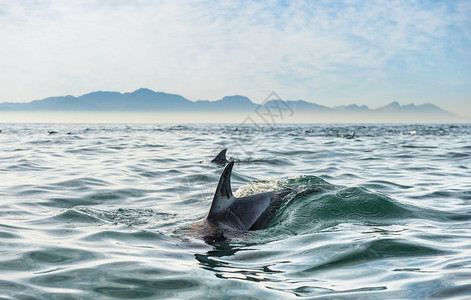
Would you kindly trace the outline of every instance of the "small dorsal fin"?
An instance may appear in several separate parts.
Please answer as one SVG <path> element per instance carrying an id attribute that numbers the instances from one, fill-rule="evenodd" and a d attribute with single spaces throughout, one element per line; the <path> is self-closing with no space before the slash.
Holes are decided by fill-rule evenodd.
<path id="1" fill-rule="evenodd" d="M 211 162 L 219 164 L 223 164 L 227 162 L 226 155 L 226 153 L 227 149 L 223 149 Z"/>
<path id="2" fill-rule="evenodd" d="M 232 160 L 225 168 L 222 173 L 218 183 L 217 189 L 216 189 L 212 204 L 209 212 L 207 218 L 211 219 L 211 216 L 220 212 L 229 207 L 233 200 L 235 199 L 232 193 L 230 181 L 231 174 L 234 163 Z"/>

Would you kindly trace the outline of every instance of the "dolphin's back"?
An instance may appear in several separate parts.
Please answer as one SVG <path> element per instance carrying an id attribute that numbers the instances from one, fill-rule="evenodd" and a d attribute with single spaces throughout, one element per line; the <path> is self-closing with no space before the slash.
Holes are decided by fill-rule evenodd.
<path id="1" fill-rule="evenodd" d="M 234 230 L 243 231 L 261 229 L 266 227 L 269 223 L 282 203 L 285 196 L 292 192 L 291 188 L 277 191 L 267 192 L 239 198 L 234 197 L 231 190 L 230 179 L 232 169 L 234 162 L 230 162 L 225 168 L 221 175 L 213 200 L 210 210 L 206 218 L 206 220 L 222 230 Z"/>
<path id="2" fill-rule="evenodd" d="M 292 192 L 291 188 L 283 190 L 267 192 L 237 199 L 237 201 L 230 208 L 233 213 L 241 220 L 244 225 L 243 230 L 256 230 L 265 228 L 272 219 L 283 202 L 285 196 Z"/>
<path id="3" fill-rule="evenodd" d="M 269 206 L 270 204 L 270 198 L 273 193 L 269 192 L 241 198 L 237 198 L 237 201 L 234 202 L 229 209 L 233 212 L 235 216 L 237 216 L 243 225 L 242 230 L 249 230 L 252 226 Z"/>
<path id="4" fill-rule="evenodd" d="M 283 203 L 286 198 L 285 197 L 294 191 L 291 189 L 285 189 L 283 190 L 271 192 L 270 201 L 269 205 L 266 208 L 258 217 L 248 230 L 256 230 L 266 228 L 277 212 Z"/>

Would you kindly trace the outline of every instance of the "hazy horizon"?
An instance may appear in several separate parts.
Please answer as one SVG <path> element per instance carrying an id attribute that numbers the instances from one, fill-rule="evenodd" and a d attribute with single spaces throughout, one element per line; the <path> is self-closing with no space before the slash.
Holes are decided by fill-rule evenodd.
<path id="1" fill-rule="evenodd" d="M 392 115 L 388 117 L 383 115 L 373 116 L 366 114 L 355 114 L 357 115 L 341 114 L 336 115 L 330 114 L 316 114 L 299 112 L 295 113 L 291 116 L 285 116 L 282 118 L 277 118 L 274 123 L 268 122 L 260 118 L 255 112 L 249 113 L 245 112 L 231 113 L 205 112 L 206 113 L 172 112 L 100 112 L 93 111 L 89 112 L 47 111 L 0 111 L 0 124 L 17 123 L 130 123 L 155 124 L 159 123 L 172 124 L 210 123 L 231 124 L 237 124 L 251 126 L 274 126 L 282 124 L 359 124 L 400 123 L 409 124 L 432 123 L 470 123 L 471 119 L 460 118 L 443 120 L 431 118 L 422 118 L 419 116 L 413 119 L 409 116 L 404 117 Z"/>
<path id="2" fill-rule="evenodd" d="M 396 2 L 344 1 L 328 2 L 306 1 L 261 1 L 246 3 L 227 1 L 214 3 L 203 1 L 162 1 L 104 2 L 95 0 L 62 2 L 45 0 L 34 2 L 11 2 L 0 6 L 0 38 L 7 42 L 1 46 L 0 102 L 27 102 L 55 95 L 81 95 L 97 90 L 125 92 L 143 87 L 182 95 L 192 100 L 204 99 L 215 100 L 228 95 L 242 94 L 259 104 L 273 89 L 284 99 L 301 99 L 330 107 L 355 103 L 377 108 L 393 101 L 401 103 L 431 103 L 466 117 L 471 116 L 471 0 L 446 1 Z"/>

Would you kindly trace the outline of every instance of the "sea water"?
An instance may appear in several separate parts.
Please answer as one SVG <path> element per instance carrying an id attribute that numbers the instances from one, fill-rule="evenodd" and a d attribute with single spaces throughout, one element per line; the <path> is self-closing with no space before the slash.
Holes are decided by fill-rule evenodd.
<path id="1" fill-rule="evenodd" d="M 321 298 L 350 299 L 417 299 L 430 298 L 469 299 L 471 291 L 471 124 L 292 125 L 256 126 L 231 124 L 193 125 L 147 124 L 4 124 L 0 136 L 0 299 L 198 299 L 205 298 L 276 299 Z M 211 159 L 225 147 L 229 158 L 235 162 L 231 183 L 235 194 L 241 196 L 289 187 L 299 192 L 285 201 L 266 229 L 240 233 L 225 241 L 207 242 L 192 230 L 193 226 L 207 214 L 223 166 L 212 164 Z M 346 139 L 354 130 L 356 138 Z"/>

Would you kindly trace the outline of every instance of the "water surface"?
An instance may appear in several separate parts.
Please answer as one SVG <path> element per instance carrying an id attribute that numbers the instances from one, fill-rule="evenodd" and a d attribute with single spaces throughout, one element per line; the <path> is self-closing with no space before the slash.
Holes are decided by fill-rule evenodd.
<path id="1" fill-rule="evenodd" d="M 471 294 L 471 124 L 445 125 L 282 125 L 276 126 L 133 124 L 4 124 L 0 125 L 0 297 L 7 299 L 80 299 L 103 298 L 130 299 L 237 297 L 252 299 L 280 298 L 407 299 L 438 298 L 467 299 Z M 222 167 L 209 162 L 223 148 L 228 148 L 228 157 L 236 161 L 231 184 L 239 196 L 288 187 L 298 189 L 299 193 L 287 199 L 266 229 L 236 235 L 229 240 L 216 243 L 207 243 L 190 229 L 207 214 Z M 356 139 L 343 138 L 354 131 Z"/>

